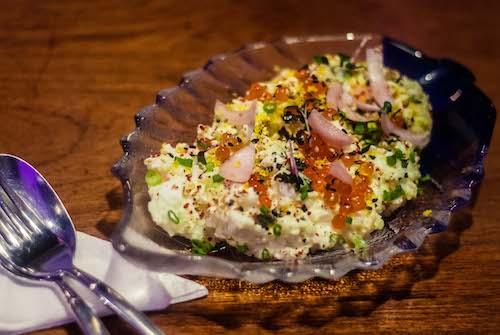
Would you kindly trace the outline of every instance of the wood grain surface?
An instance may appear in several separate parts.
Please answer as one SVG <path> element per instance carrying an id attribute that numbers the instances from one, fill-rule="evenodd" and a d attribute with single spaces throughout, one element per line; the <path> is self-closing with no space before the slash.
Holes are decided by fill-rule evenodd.
<path id="1" fill-rule="evenodd" d="M 246 42 L 272 39 L 285 35 L 327 34 L 346 32 L 381 32 L 420 48 L 429 55 L 454 59 L 470 68 L 476 74 L 478 86 L 500 106 L 500 36 L 499 2 L 467 1 L 195 1 L 4 1 L 0 2 L 0 151 L 17 154 L 32 162 L 52 183 L 66 205 L 78 229 L 102 238 L 108 238 L 121 214 L 121 186 L 110 173 L 110 167 L 122 154 L 117 140 L 133 128 L 133 115 L 139 108 L 152 102 L 156 91 L 176 84 L 183 72 L 202 66 L 211 55 L 235 49 Z M 486 166 L 486 177 L 479 192 L 475 207 L 456 216 L 448 232 L 431 236 L 417 253 L 397 256 L 378 272 L 356 272 L 337 282 L 312 280 L 296 285 L 273 283 L 260 286 L 232 280 L 193 278 L 207 286 L 210 292 L 207 298 L 172 306 L 150 316 L 168 334 L 303 334 L 308 333 L 369 334 L 376 333 L 427 334 L 448 334 L 500 333 L 500 223 L 500 136 L 495 132 Z M 113 316 L 104 320 L 113 334 L 133 334 L 124 324 Z M 79 334 L 78 327 L 70 325 L 33 334 Z"/>

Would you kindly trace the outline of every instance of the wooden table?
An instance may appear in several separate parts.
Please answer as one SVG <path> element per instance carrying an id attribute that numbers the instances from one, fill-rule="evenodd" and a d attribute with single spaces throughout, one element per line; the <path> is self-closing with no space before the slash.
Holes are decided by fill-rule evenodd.
<path id="1" fill-rule="evenodd" d="M 132 117 L 139 108 L 151 103 L 156 91 L 176 84 L 182 73 L 200 66 L 212 55 L 234 49 L 247 42 L 273 39 L 283 35 L 327 34 L 342 32 L 380 32 L 419 47 L 430 55 L 450 57 L 466 65 L 476 74 L 478 84 L 499 106 L 500 26 L 498 2 L 442 1 L 385 1 L 378 5 L 374 2 L 294 1 L 109 1 L 91 4 L 86 1 L 26 1 L 4 0 L 0 7 L 0 151 L 17 154 L 32 162 L 52 182 L 80 230 L 104 238 L 108 238 L 121 214 L 121 186 L 110 174 L 110 167 L 122 154 L 117 140 L 133 128 Z M 258 286 L 232 280 L 194 279 L 207 286 L 210 292 L 208 298 L 172 306 L 150 317 L 169 334 L 334 333 L 413 333 L 498 333 L 500 302 L 500 192 L 500 137 L 497 132 L 493 138 L 484 181 L 475 208 L 458 215 L 447 232 L 429 237 L 419 252 L 396 257 L 379 272 L 356 272 L 337 282 L 313 280 L 297 285 L 274 283 Z M 119 321 L 112 316 L 104 321 L 114 334 L 132 333 Z M 73 324 L 35 334 L 79 334 L 77 327 Z"/>

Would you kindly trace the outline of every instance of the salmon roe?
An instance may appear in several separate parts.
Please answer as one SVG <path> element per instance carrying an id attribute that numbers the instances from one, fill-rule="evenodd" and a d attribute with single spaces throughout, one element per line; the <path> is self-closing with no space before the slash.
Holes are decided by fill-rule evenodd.
<path id="1" fill-rule="evenodd" d="M 329 161 L 333 161 L 336 157 L 336 153 L 330 150 L 328 145 L 322 140 L 320 136 L 313 131 L 310 136 L 301 147 L 303 153 L 305 157 L 308 157 L 308 165 L 314 165 L 314 160 L 326 159 Z"/>
<path id="2" fill-rule="evenodd" d="M 271 199 L 269 198 L 267 190 L 266 179 L 262 176 L 259 174 L 252 174 L 249 180 L 249 184 L 256 192 L 258 194 L 259 200 L 260 205 L 269 208 L 271 208 L 272 202 L 271 204 Z"/>
<path id="3" fill-rule="evenodd" d="M 301 69 L 296 72 L 295 77 L 301 81 L 305 81 L 308 77 L 309 78 L 310 73 L 309 72 L 307 69 Z"/>
<path id="4" fill-rule="evenodd" d="M 248 91 L 246 92 L 245 99 L 248 100 L 260 99 L 261 100 L 266 100 L 270 99 L 270 94 L 266 91 L 265 87 L 261 85 L 258 83 L 252 83 Z"/>
<path id="5" fill-rule="evenodd" d="M 280 102 L 284 102 L 288 100 L 288 97 L 289 93 L 287 88 L 282 86 L 278 86 L 274 94 L 274 98 L 278 101 Z"/>
<path id="6" fill-rule="evenodd" d="M 219 145 L 215 152 L 215 157 L 221 162 L 223 162 L 229 158 L 232 153 L 238 150 L 242 147 L 242 140 L 237 137 L 233 135 L 227 134 L 223 134 Z"/>
<path id="7" fill-rule="evenodd" d="M 322 195 L 326 205 L 331 208 L 339 204 L 340 208 L 338 214 L 333 218 L 332 223 L 333 227 L 340 230 L 344 227 L 347 216 L 352 213 L 366 208 L 366 198 L 371 193 L 370 184 L 371 177 L 373 173 L 373 165 L 368 162 L 362 162 L 358 170 L 358 174 L 353 179 L 352 185 L 348 185 L 329 175 L 330 163 L 320 167 L 315 167 L 314 162 L 315 158 L 309 156 L 306 160 L 308 165 L 303 173 L 311 180 L 312 189 Z M 350 167 L 354 162 L 354 156 L 342 156 L 342 161 L 346 167 Z"/>
<path id="8" fill-rule="evenodd" d="M 328 89 L 326 84 L 322 81 L 318 81 L 317 79 L 309 78 L 307 79 L 306 79 L 304 83 L 306 91 L 315 95 L 316 96 L 323 94 L 326 94 L 327 90 Z"/>

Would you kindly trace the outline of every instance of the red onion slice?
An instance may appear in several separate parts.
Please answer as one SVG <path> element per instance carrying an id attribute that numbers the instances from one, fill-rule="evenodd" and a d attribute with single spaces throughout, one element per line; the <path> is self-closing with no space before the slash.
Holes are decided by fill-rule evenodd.
<path id="1" fill-rule="evenodd" d="M 354 141 L 352 137 L 348 135 L 338 128 L 333 125 L 326 119 L 317 111 L 313 110 L 308 117 L 308 121 L 311 128 L 322 138 L 324 142 L 333 147 L 337 149 L 342 149 L 346 146 L 352 144 Z"/>
<path id="2" fill-rule="evenodd" d="M 430 133 L 420 134 L 416 134 L 406 129 L 401 128 L 397 126 L 391 121 L 389 117 L 386 113 L 382 113 L 381 120 L 381 126 L 383 131 L 386 135 L 393 134 L 397 136 L 401 139 L 409 142 L 420 148 L 424 147 L 429 143 L 430 139 Z"/>
<path id="3" fill-rule="evenodd" d="M 383 60 L 383 56 L 381 51 L 381 47 L 378 48 L 368 49 L 367 48 L 366 53 L 368 76 L 370 80 L 370 86 L 374 97 L 376 101 L 379 106 L 383 106 L 384 102 L 388 101 L 392 103 L 392 99 L 386 82 L 384 76 Z"/>
<path id="4" fill-rule="evenodd" d="M 337 160 L 332 163 L 331 163 L 330 167 L 329 174 L 338 179 L 342 182 L 349 185 L 352 185 L 353 178 L 352 177 L 349 173 L 349 172 L 345 166 L 340 160 Z"/>
<path id="5" fill-rule="evenodd" d="M 255 145 L 252 143 L 237 151 L 226 160 L 220 167 L 219 172 L 221 176 L 228 180 L 241 183 L 248 181 L 253 171 L 255 160 Z"/>

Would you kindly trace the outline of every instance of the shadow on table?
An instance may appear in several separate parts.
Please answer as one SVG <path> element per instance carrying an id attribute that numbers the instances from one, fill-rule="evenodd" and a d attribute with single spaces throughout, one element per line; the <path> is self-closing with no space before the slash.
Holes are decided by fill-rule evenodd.
<path id="1" fill-rule="evenodd" d="M 207 287 L 210 293 L 208 299 L 171 306 L 162 313 L 176 315 L 180 317 L 190 316 L 207 320 L 227 329 L 237 329 L 246 324 L 257 324 L 263 329 L 274 331 L 282 329 L 291 323 L 299 324 L 314 328 L 320 327 L 342 316 L 356 317 L 369 315 L 381 305 L 391 299 L 402 300 L 410 297 L 413 286 L 417 283 L 432 278 L 437 274 L 441 261 L 460 247 L 460 235 L 472 225 L 472 216 L 469 208 L 454 214 L 447 231 L 437 234 L 428 236 L 417 252 L 398 255 L 391 260 L 382 268 L 376 271 L 354 271 L 336 282 L 320 279 L 312 279 L 300 284 L 290 284 L 275 282 L 259 285 L 233 280 L 190 277 Z M 105 319 L 114 334 L 132 334 L 130 328 L 114 316 Z M 119 190 L 111 190 L 106 196 L 112 211 L 121 208 L 121 196 Z M 98 222 L 97 227 L 105 236 L 110 236 L 117 221 L 105 219 Z M 76 324 L 65 326 L 68 334 L 80 334 Z M 420 294 L 411 298 L 433 298 L 433 296 Z"/>

